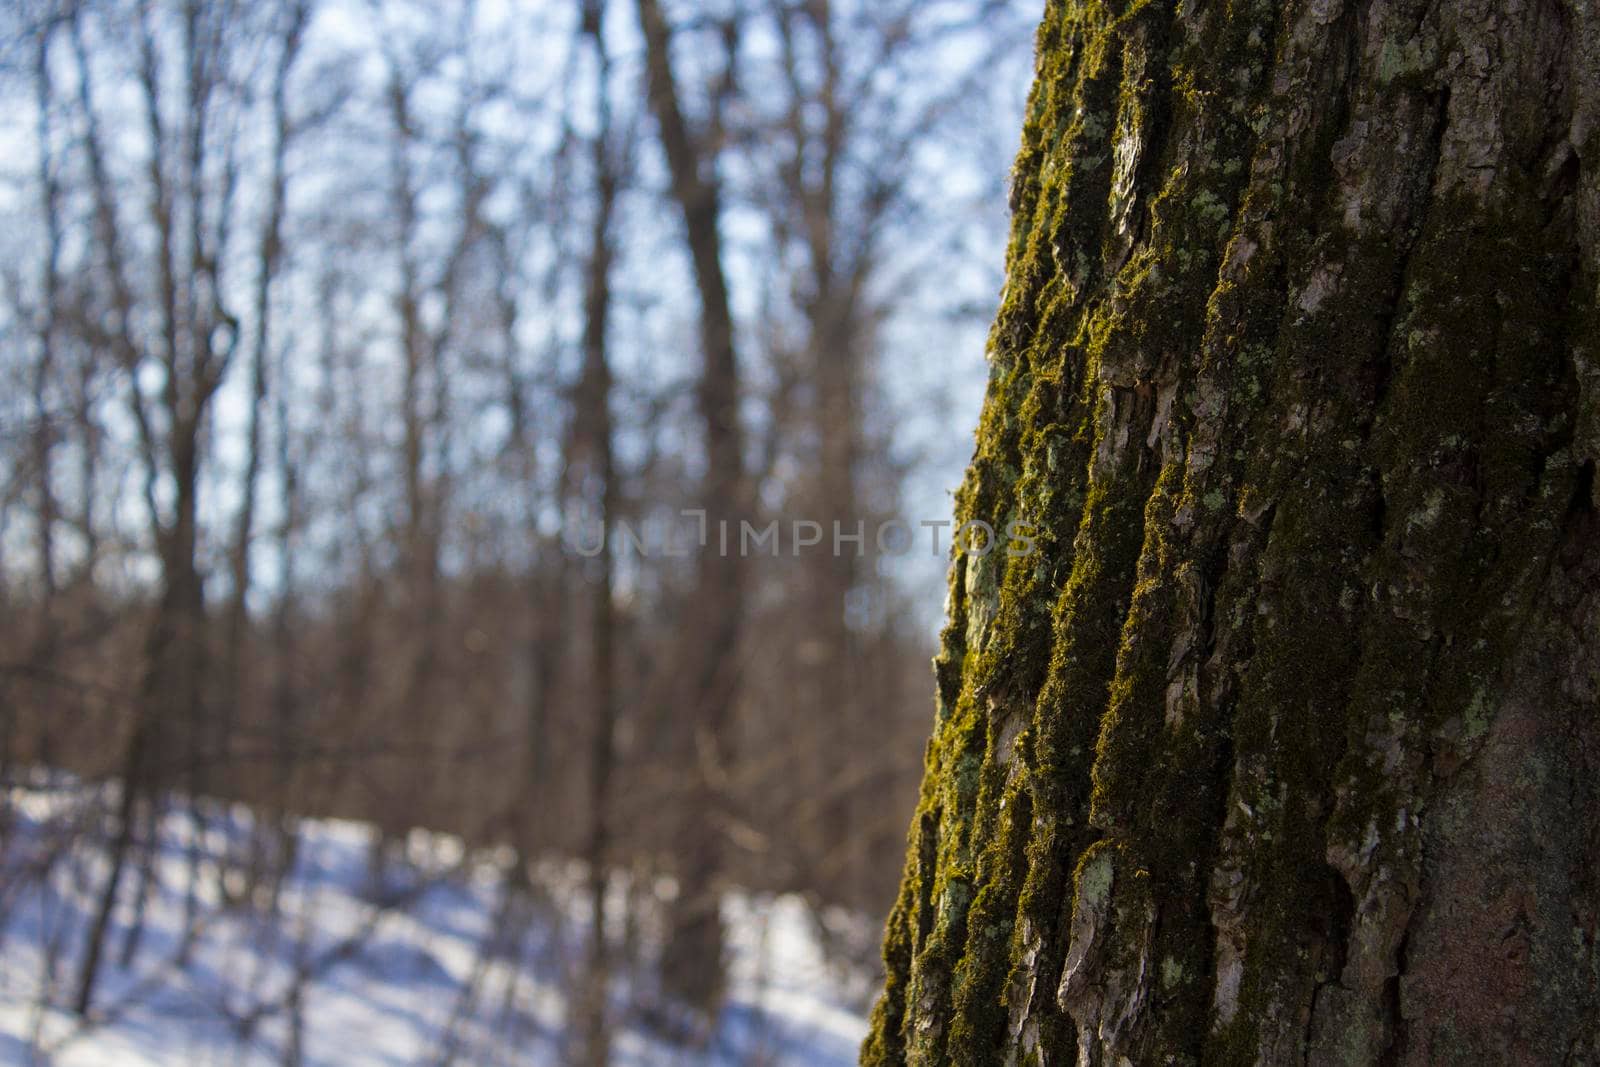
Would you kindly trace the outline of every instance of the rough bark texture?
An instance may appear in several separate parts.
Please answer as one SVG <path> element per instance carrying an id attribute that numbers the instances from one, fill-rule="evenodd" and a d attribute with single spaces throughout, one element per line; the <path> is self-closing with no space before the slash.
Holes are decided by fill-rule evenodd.
<path id="1" fill-rule="evenodd" d="M 1039 35 L 1037 76 L 1014 177 L 1009 279 L 990 343 L 991 383 L 957 520 L 1032 521 L 1040 537 L 1031 556 L 956 551 L 938 674 L 938 714 L 901 894 L 886 935 L 887 978 L 864 1063 L 1294 1064 L 1593 1063 L 1600 1059 L 1596 881 L 1600 847 L 1600 535 L 1594 474 L 1600 447 L 1600 5 L 1591 0 L 1496 0 L 1129 3 L 1050 0 Z"/>

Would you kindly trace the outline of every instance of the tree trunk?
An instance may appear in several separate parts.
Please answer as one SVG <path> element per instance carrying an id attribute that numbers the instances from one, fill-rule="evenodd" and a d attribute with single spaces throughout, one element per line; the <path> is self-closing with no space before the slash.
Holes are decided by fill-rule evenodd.
<path id="1" fill-rule="evenodd" d="M 721 134 L 695 136 L 689 127 L 671 58 L 671 32 L 658 0 L 636 0 L 645 47 L 648 96 L 670 175 L 671 194 L 681 215 L 700 304 L 699 329 L 703 361 L 695 400 L 704 429 L 705 473 L 700 493 L 706 539 L 697 557 L 693 617 L 698 630 L 689 645 L 690 705 L 687 723 L 692 764 L 687 769 L 684 800 L 678 805 L 675 854 L 679 890 L 672 906 L 661 964 L 663 988 L 705 1021 L 716 1015 L 723 991 L 723 929 L 720 910 L 721 879 L 726 857 L 722 834 L 728 817 L 725 778 L 734 761 L 740 623 L 744 612 L 744 572 L 738 552 L 721 550 L 721 530 L 730 529 L 736 538 L 748 510 L 743 433 L 739 418 L 739 374 L 729 290 L 720 235 L 722 195 L 712 156 Z"/>
<path id="2" fill-rule="evenodd" d="M 1038 72 L 1014 177 L 1009 279 L 990 343 L 991 383 L 957 519 L 1033 523 L 1034 543 L 955 552 L 948 623 L 936 663 L 939 710 L 902 888 L 886 937 L 887 984 L 862 1055 L 865 1063 L 1579 1063 L 1600 1055 L 1600 888 L 1600 533 L 1594 475 L 1600 437 L 1600 8 L 1579 0 L 1187 4 L 1050 1 L 1038 39 Z"/>
<path id="3" fill-rule="evenodd" d="M 615 210 L 622 168 L 616 158 L 610 100 L 611 65 L 603 31 L 604 0 L 585 0 L 583 24 L 594 54 L 596 127 L 592 145 L 594 194 L 593 217 L 585 279 L 584 366 L 576 400 L 590 478 L 594 484 L 600 535 L 591 575 L 593 586 L 589 693 L 592 728 L 589 770 L 588 824 L 584 854 L 588 878 L 589 948 L 577 1020 L 581 1048 L 575 1062 L 593 1067 L 606 1067 L 611 1058 L 611 1018 L 607 1007 L 612 965 L 605 923 L 613 851 L 617 716 L 614 591 L 615 566 L 609 532 L 619 513 L 620 491 L 613 455 L 612 382 L 608 337 L 612 300 Z"/>

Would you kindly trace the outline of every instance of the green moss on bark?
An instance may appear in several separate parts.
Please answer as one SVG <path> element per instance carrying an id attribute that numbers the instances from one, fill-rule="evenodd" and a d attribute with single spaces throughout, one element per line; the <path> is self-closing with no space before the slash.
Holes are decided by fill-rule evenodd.
<path id="1" fill-rule="evenodd" d="M 1563 170 L 1559 119 L 1484 89 L 1474 41 L 1501 33 L 1508 63 L 1545 71 L 1560 47 L 1527 48 L 1507 25 L 1411 2 L 1362 13 L 1342 3 L 1110 4 L 1056 0 L 1041 25 L 1037 76 L 1015 171 L 1007 286 L 990 340 L 991 382 L 955 521 L 1025 519 L 1040 535 L 1032 557 L 981 559 L 957 546 L 938 676 L 939 712 L 904 885 L 885 942 L 889 980 L 864 1063 L 1329 1062 L 1394 1053 L 1400 945 L 1430 874 L 1420 842 L 1428 797 L 1478 756 L 1505 701 L 1511 664 L 1560 551 L 1591 502 L 1597 449 L 1595 268 L 1573 237 L 1574 186 Z"/>

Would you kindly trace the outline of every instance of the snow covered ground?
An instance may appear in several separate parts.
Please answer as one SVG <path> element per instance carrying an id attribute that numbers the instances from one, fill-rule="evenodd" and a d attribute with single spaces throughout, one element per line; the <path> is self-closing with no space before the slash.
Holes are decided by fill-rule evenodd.
<path id="1" fill-rule="evenodd" d="M 302 823 L 298 861 L 282 893 L 277 921 L 245 909 L 220 907 L 213 876 L 199 880 L 197 933 L 187 953 L 182 943 L 192 839 L 187 814 L 163 818 L 142 935 L 129 967 L 120 964 L 139 880 L 128 876 L 89 1021 L 69 1012 L 87 917 L 104 878 L 103 850 L 82 844 L 107 798 L 76 790 L 10 792 L 11 820 L 0 868 L 0 1063 L 64 1067 L 183 1067 L 302 1064 L 306 1067 L 561 1065 L 565 1062 L 565 997 L 585 936 L 578 867 L 540 868 L 538 900 L 518 895 L 515 911 L 505 906 L 504 856 L 466 856 L 454 838 L 418 833 L 407 844 L 411 871 L 383 905 L 366 899 L 368 829 L 334 820 Z M 818 947 L 813 914 L 799 899 L 735 894 L 723 902 L 730 933 L 730 994 L 716 1035 L 700 1049 L 679 1048 L 662 1039 L 634 1006 L 649 998 L 624 975 L 612 990 L 618 1024 L 613 1061 L 619 1067 L 684 1064 L 828 1067 L 855 1063 L 873 976 L 828 961 Z M 222 848 L 225 835 L 215 830 L 204 837 L 204 855 Z M 612 910 L 620 940 L 624 895 L 619 886 Z M 653 933 L 645 922 L 638 943 L 649 946 Z"/>

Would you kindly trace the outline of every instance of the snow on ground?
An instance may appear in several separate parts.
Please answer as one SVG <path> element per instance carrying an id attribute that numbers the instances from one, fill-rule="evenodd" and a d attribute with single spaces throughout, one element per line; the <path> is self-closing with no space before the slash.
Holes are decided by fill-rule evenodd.
<path id="1" fill-rule="evenodd" d="M 542 890 L 506 906 L 505 856 L 467 856 L 454 838 L 417 833 L 407 842 L 409 869 L 383 904 L 367 899 L 369 828 L 333 820 L 303 822 L 296 864 L 281 894 L 279 918 L 220 905 L 212 864 L 204 864 L 196 907 L 198 933 L 186 953 L 182 941 L 192 845 L 212 856 L 227 846 L 220 828 L 195 837 L 187 813 L 163 817 L 142 933 L 130 967 L 120 965 L 139 885 L 130 863 L 88 1024 L 70 1011 L 86 922 L 106 874 L 102 848 L 92 847 L 108 797 L 86 790 L 10 791 L 10 824 L 0 854 L 0 1063 L 64 1067 L 263 1067 L 298 1062 L 305 1067 L 561 1065 L 566 1058 L 564 996 L 583 951 L 582 870 L 575 865 L 541 866 L 534 881 Z M 855 1063 L 873 978 L 824 959 L 811 912 L 798 898 L 731 894 L 723 904 L 729 929 L 730 993 L 715 1036 L 697 1050 L 671 1045 L 630 1006 L 650 998 L 621 976 L 611 994 L 619 1024 L 612 1061 L 619 1067 L 710 1065 L 829 1067 Z M 612 903 L 613 943 L 621 939 L 624 890 L 618 885 Z M 231 816 L 239 842 L 246 813 Z M 648 946 L 653 933 L 646 923 L 638 937 Z"/>

